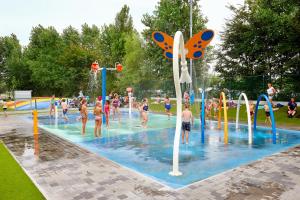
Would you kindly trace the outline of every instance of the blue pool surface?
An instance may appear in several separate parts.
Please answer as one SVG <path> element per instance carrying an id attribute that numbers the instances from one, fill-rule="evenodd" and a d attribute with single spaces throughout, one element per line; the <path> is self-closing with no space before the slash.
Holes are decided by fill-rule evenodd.
<path id="1" fill-rule="evenodd" d="M 69 115 L 70 121 L 66 122 L 61 118 L 55 120 L 46 116 L 39 117 L 39 123 L 41 127 L 54 134 L 70 141 L 90 151 L 107 158 L 117 163 L 158 181 L 172 188 L 179 188 L 225 171 L 254 161 L 269 155 L 279 152 L 295 145 L 300 144 L 300 132 L 280 129 L 277 129 L 277 143 L 272 145 L 272 136 L 270 128 L 259 127 L 254 134 L 253 145 L 248 145 L 248 131 L 247 126 L 241 125 L 237 131 L 234 124 L 229 124 L 229 144 L 225 145 L 223 141 L 223 130 L 218 130 L 216 122 L 210 121 L 206 122 L 205 141 L 203 145 L 201 141 L 200 127 L 198 118 L 190 134 L 190 141 L 188 145 L 184 144 L 180 144 L 179 168 L 183 175 L 178 177 L 170 176 L 169 173 L 172 169 L 173 146 L 176 120 L 175 116 L 168 120 L 166 115 L 152 114 L 149 115 L 149 124 L 147 129 L 141 127 L 138 113 L 134 113 L 130 119 L 128 113 L 123 110 L 120 124 L 117 120 L 111 120 L 110 130 L 103 126 L 101 138 L 94 138 L 93 133 L 94 123 L 92 114 L 87 125 L 87 134 L 83 137 L 80 132 L 81 130 L 81 123 L 76 120 L 78 114 Z"/>

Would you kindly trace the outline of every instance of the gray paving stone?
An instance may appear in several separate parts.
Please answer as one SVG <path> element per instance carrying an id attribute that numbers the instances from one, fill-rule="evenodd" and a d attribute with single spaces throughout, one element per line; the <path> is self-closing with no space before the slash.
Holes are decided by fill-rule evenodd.
<path id="1" fill-rule="evenodd" d="M 281 199 L 294 200 L 296 195 L 300 194 L 300 146 L 295 147 L 281 153 L 276 154 L 255 162 L 193 184 L 181 189 L 175 190 L 170 189 L 148 178 L 143 177 L 112 162 L 107 159 L 96 155 L 53 135 L 41 130 L 39 136 L 39 153 L 36 155 L 23 152 L 31 148 L 34 153 L 34 139 L 32 135 L 32 124 L 25 121 L 18 117 L 10 117 L 4 121 L 0 116 L 0 138 L 6 145 L 25 169 L 28 174 L 35 180 L 46 196 L 50 200 L 80 200 L 91 199 L 108 200 L 113 199 L 148 200 L 165 200 L 182 199 L 186 200 L 213 199 Z M 13 127 L 7 126 L 7 124 L 14 124 Z"/>

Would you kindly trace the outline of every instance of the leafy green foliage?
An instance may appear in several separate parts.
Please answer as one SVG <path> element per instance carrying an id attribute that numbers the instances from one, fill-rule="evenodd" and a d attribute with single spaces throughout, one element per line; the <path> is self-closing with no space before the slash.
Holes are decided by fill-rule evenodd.
<path id="1" fill-rule="evenodd" d="M 277 88 L 282 91 L 282 97 L 286 97 L 296 92 L 300 93 L 300 72 L 300 59 L 299 55 L 300 49 L 300 12 L 299 1 L 295 0 L 276 0 L 272 1 L 266 0 L 248 0 L 242 7 L 238 8 L 231 6 L 230 9 L 234 14 L 234 18 L 226 22 L 226 29 L 222 36 L 223 40 L 218 56 L 219 61 L 216 69 L 224 77 L 226 85 L 231 84 L 232 89 L 246 90 L 253 99 L 260 93 L 265 92 L 265 84 L 261 83 L 269 81 L 274 83 Z M 287 83 L 292 83 L 293 87 L 286 94 L 285 92 Z M 253 76 L 250 78 L 245 78 L 245 76 Z"/>
<path id="2" fill-rule="evenodd" d="M 190 6 L 188 0 L 161 0 L 156 7 L 152 15 L 146 14 L 143 17 L 142 22 L 147 28 L 143 32 L 143 36 L 146 42 L 145 47 L 145 58 L 151 67 L 152 72 L 152 76 L 148 78 L 155 77 L 156 82 L 158 77 L 162 82 L 167 82 L 173 79 L 172 72 L 172 62 L 164 58 L 163 52 L 152 40 L 151 36 L 152 32 L 157 31 L 162 31 L 174 37 L 175 32 L 179 30 L 183 32 L 185 41 L 187 41 L 190 35 L 189 28 L 189 10 Z M 204 29 L 207 21 L 202 15 L 199 4 L 199 0 L 194 0 L 192 8 L 193 12 L 193 32 L 196 33 Z M 195 61 L 194 64 L 194 70 L 195 68 L 198 75 L 201 70 L 203 65 L 201 61 Z M 173 90 L 173 84 L 169 84 L 166 90 Z"/>

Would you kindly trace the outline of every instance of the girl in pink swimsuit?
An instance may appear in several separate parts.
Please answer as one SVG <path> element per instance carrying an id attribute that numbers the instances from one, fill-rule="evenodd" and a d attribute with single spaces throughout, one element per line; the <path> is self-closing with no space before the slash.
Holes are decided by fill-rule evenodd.
<path id="1" fill-rule="evenodd" d="M 107 100 L 104 107 L 106 122 L 107 129 L 109 126 L 109 122 L 110 108 L 110 102 L 111 101 Z"/>

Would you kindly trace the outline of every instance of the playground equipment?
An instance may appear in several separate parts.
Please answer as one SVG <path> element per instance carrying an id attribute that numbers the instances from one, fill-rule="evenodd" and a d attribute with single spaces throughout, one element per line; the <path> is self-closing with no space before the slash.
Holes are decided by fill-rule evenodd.
<path id="1" fill-rule="evenodd" d="M 244 98 L 246 106 L 247 117 L 248 125 L 248 143 L 251 144 L 252 144 L 253 138 L 251 124 L 251 120 L 250 111 L 249 102 L 247 97 L 245 93 L 241 93 L 239 96 L 237 105 L 236 120 L 236 129 L 238 129 L 239 125 L 239 117 L 240 105 L 242 97 Z"/>
<path id="2" fill-rule="evenodd" d="M 199 92 L 201 93 L 201 112 L 200 116 L 201 128 L 201 141 L 203 144 L 205 140 L 204 136 L 205 124 L 205 95 L 206 97 L 205 93 L 213 89 L 210 87 L 206 89 L 199 88 Z"/>
<path id="3" fill-rule="evenodd" d="M 120 63 L 116 62 L 114 68 L 108 68 L 104 67 L 100 68 L 99 67 L 98 61 L 96 61 L 92 63 L 91 68 L 91 72 L 94 73 L 95 77 L 95 80 L 97 80 L 97 74 L 100 70 L 102 73 L 102 107 L 103 109 L 105 105 L 106 95 L 106 77 L 107 71 L 114 71 L 121 72 L 123 68 L 123 67 Z M 103 115 L 103 118 L 102 123 L 104 123 L 106 122 L 105 115 Z"/>
<path id="4" fill-rule="evenodd" d="M 181 130 L 182 120 L 181 118 L 182 114 L 182 93 L 180 85 L 180 83 L 190 83 L 191 79 L 188 72 L 186 59 L 185 56 L 181 56 L 181 66 L 182 64 L 181 71 L 181 78 L 179 78 L 179 53 L 182 55 L 185 55 L 185 53 L 183 35 L 180 31 L 177 31 L 175 35 L 174 43 L 174 47 L 173 51 L 174 55 L 173 64 L 173 71 L 174 81 L 176 93 L 177 105 L 177 109 L 176 128 L 174 141 L 173 156 L 173 169 L 169 174 L 174 176 L 178 176 L 183 174 L 179 171 L 179 147 Z"/>
<path id="5" fill-rule="evenodd" d="M 191 83 L 192 81 L 188 71 L 187 65 L 186 58 L 195 59 L 193 60 L 199 59 L 204 57 L 204 51 L 205 47 L 209 44 L 213 37 L 215 33 L 211 30 L 207 29 L 195 34 L 192 38 L 191 37 L 185 45 L 184 43 L 183 34 L 179 31 L 176 32 L 174 39 L 167 34 L 159 31 L 152 32 L 152 37 L 156 44 L 164 50 L 164 56 L 169 59 L 173 59 L 173 71 L 174 83 L 176 92 L 177 106 L 177 110 L 176 127 L 174 140 L 173 153 L 173 170 L 169 174 L 174 176 L 178 176 L 183 174 L 179 171 L 179 147 L 181 130 L 181 126 L 182 120 L 181 121 L 182 109 L 182 94 L 181 90 L 180 83 Z M 181 76 L 179 79 L 179 56 L 181 59 Z"/>
<path id="6" fill-rule="evenodd" d="M 227 112 L 227 107 L 226 103 L 227 105 L 225 94 L 226 93 L 222 92 L 220 93 L 219 106 L 218 123 L 218 129 L 221 129 L 221 117 L 222 103 L 223 105 L 224 121 L 224 143 L 227 144 L 228 144 L 228 120 L 227 115 L 228 117 Z"/>
<path id="7" fill-rule="evenodd" d="M 258 97 L 255 109 L 254 118 L 254 123 L 253 127 L 254 131 L 256 130 L 257 118 L 258 107 L 261 100 L 263 97 L 266 100 L 270 111 L 270 115 L 272 124 L 272 140 L 273 144 L 276 144 L 276 127 L 274 113 L 273 111 L 271 102 L 270 102 L 268 97 L 264 94 L 262 94 Z"/>

